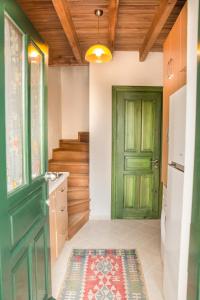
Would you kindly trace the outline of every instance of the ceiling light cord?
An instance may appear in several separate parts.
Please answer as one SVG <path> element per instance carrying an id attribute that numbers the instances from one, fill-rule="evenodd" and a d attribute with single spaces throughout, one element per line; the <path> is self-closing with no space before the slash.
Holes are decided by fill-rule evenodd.
<path id="1" fill-rule="evenodd" d="M 98 29 L 97 42 L 99 45 L 99 39 L 100 41 L 99 34 L 99 14 L 98 16 Z"/>
<path id="2" fill-rule="evenodd" d="M 94 13 L 98 18 L 97 24 L 98 28 L 97 37 L 97 44 L 90 46 L 85 55 L 86 62 L 87 61 L 91 63 L 102 63 L 109 62 L 111 59 L 112 61 L 112 54 L 109 48 L 104 45 L 100 43 L 100 22 L 99 18 L 103 15 L 103 10 L 99 9 L 96 9 Z"/>
<path id="3" fill-rule="evenodd" d="M 99 9 L 96 9 L 94 13 L 95 13 L 95 14 L 98 18 L 98 24 L 97 22 L 98 30 L 97 39 L 97 43 L 99 43 L 100 39 L 100 34 L 99 30 L 100 26 L 100 22 L 99 18 L 103 15 L 103 10 Z"/>

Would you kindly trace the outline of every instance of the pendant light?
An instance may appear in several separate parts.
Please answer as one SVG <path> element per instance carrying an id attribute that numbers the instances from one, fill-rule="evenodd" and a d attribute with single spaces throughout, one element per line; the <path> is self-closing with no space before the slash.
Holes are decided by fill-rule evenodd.
<path id="1" fill-rule="evenodd" d="M 86 61 L 93 63 L 102 63 L 109 62 L 112 58 L 112 54 L 108 47 L 99 43 L 99 41 L 97 43 L 97 44 L 91 46 L 87 51 L 85 57 Z M 99 39 L 99 19 L 103 14 L 103 10 L 97 9 L 95 10 L 95 14 L 98 18 L 98 39 Z"/>

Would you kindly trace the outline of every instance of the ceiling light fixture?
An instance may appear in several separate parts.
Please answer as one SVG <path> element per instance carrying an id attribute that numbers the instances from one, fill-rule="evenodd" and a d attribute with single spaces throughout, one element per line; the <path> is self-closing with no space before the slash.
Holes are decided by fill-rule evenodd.
<path id="1" fill-rule="evenodd" d="M 103 14 L 103 10 L 97 9 L 96 9 L 94 13 L 98 18 L 98 40 L 97 44 L 91 46 L 87 51 L 85 57 L 86 61 L 93 63 L 102 63 L 109 62 L 112 58 L 112 54 L 109 48 L 99 43 L 99 19 Z"/>

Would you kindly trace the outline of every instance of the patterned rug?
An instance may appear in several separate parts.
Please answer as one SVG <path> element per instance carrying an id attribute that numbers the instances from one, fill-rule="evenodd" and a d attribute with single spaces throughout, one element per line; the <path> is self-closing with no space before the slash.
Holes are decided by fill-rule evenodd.
<path id="1" fill-rule="evenodd" d="M 58 300 L 137 300 L 146 300 L 144 281 L 141 272 L 141 267 L 135 250 L 126 250 L 96 249 L 90 250 L 74 249 L 68 268 L 68 271 Z"/>

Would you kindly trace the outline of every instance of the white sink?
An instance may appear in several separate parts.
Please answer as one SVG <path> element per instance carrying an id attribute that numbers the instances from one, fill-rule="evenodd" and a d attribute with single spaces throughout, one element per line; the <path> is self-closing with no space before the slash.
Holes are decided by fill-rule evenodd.
<path id="1" fill-rule="evenodd" d="M 57 177 L 55 180 L 51 181 L 51 179 L 48 183 L 49 189 L 49 194 L 51 194 L 65 179 L 69 176 L 69 172 L 57 172 L 56 174 L 56 172 L 54 173 L 58 176 Z"/>

